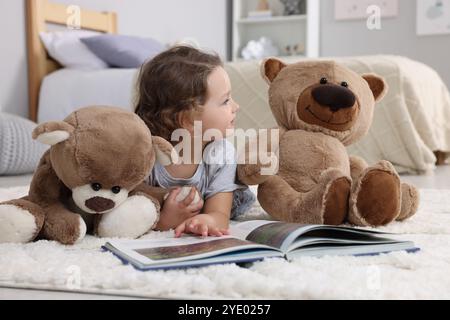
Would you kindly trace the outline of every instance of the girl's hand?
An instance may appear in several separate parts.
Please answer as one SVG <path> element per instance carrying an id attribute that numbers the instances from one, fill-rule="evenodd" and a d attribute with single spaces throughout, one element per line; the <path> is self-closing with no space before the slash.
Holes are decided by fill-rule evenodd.
<path id="1" fill-rule="evenodd" d="M 187 197 L 183 200 L 179 202 L 175 199 L 181 191 L 181 188 L 178 187 L 171 190 L 166 200 L 164 201 L 160 216 L 160 220 L 157 226 L 157 229 L 162 231 L 169 230 L 177 226 L 181 223 L 187 219 L 191 218 L 199 214 L 203 208 L 204 202 L 201 198 L 197 204 L 192 204 L 198 191 L 195 187 L 192 187 L 191 191 Z"/>
<path id="2" fill-rule="evenodd" d="M 187 219 L 178 226 L 175 230 L 175 237 L 179 238 L 182 233 L 190 233 L 200 235 L 203 237 L 211 236 L 215 236 L 219 237 L 230 234 L 228 229 L 220 228 L 215 217 L 210 214 L 200 214 L 196 216 Z"/>

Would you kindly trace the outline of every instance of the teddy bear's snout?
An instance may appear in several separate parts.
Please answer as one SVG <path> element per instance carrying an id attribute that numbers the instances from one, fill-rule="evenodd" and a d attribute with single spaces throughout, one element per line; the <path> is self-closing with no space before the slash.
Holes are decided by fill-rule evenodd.
<path id="1" fill-rule="evenodd" d="M 86 207 L 95 212 L 99 212 L 99 213 L 107 211 L 113 209 L 115 206 L 115 202 L 109 199 L 108 199 L 101 197 L 93 197 L 93 198 L 86 200 L 85 203 Z"/>
<path id="2" fill-rule="evenodd" d="M 312 96 L 315 101 L 322 106 L 325 106 L 331 109 L 331 111 L 336 112 L 342 109 L 352 108 L 355 104 L 356 98 L 352 91 L 346 87 L 333 84 L 328 84 L 324 85 L 320 85 L 312 90 Z"/>

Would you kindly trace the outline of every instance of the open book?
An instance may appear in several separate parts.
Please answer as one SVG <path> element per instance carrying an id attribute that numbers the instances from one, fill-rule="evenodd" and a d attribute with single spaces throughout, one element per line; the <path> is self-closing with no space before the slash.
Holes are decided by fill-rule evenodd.
<path id="1" fill-rule="evenodd" d="M 222 263 L 238 263 L 251 262 L 268 258 L 280 257 L 289 260 L 303 256 L 344 255 L 371 255 L 401 250 L 412 252 L 418 251 L 413 242 L 397 240 L 384 237 L 387 233 L 346 227 L 342 227 L 319 225 L 308 225 L 256 220 L 252 221 L 242 222 L 230 226 L 230 236 L 201 238 L 187 235 L 180 238 L 166 239 L 130 240 L 123 240 L 111 241 L 105 244 L 104 249 L 109 250 L 126 263 L 130 263 L 140 270 L 151 270 L 194 267 Z"/>

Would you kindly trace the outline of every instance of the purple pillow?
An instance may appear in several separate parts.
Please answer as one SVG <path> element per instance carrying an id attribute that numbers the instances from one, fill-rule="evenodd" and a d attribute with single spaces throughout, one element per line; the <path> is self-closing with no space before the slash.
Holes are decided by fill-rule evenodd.
<path id="1" fill-rule="evenodd" d="M 145 62 L 164 50 L 164 46 L 157 41 L 150 38 L 143 38 L 132 36 L 116 35 L 107 34 L 86 38 L 82 38 L 81 41 L 97 56 L 112 67 L 123 68 L 138 68 Z"/>

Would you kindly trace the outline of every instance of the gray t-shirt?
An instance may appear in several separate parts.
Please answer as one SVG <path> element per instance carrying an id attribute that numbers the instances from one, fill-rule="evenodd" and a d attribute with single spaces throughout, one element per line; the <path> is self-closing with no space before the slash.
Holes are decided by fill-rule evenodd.
<path id="1" fill-rule="evenodd" d="M 232 219 L 245 213 L 255 201 L 255 197 L 248 187 L 237 182 L 236 172 L 237 166 L 235 147 L 227 140 L 223 140 L 215 141 L 207 145 L 204 151 L 202 160 L 193 176 L 187 179 L 172 177 L 162 164 L 156 163 L 149 178 L 150 185 L 168 189 L 177 186 L 195 186 L 199 191 L 204 200 L 205 200 L 219 193 L 228 192 L 233 192 Z"/>

